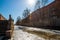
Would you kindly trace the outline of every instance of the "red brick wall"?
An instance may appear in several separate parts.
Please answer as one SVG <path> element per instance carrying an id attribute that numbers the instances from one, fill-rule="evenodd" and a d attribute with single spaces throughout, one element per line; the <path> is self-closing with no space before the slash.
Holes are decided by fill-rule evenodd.
<path id="1" fill-rule="evenodd" d="M 60 0 L 57 0 L 48 5 L 35 11 L 31 13 L 31 17 L 29 17 L 32 23 L 37 25 L 37 24 L 41 25 L 46 25 L 44 26 L 49 25 L 53 25 L 53 20 L 54 22 L 53 17 L 56 16 L 59 18 L 60 16 Z M 43 24 L 42 23 L 43 21 Z"/>

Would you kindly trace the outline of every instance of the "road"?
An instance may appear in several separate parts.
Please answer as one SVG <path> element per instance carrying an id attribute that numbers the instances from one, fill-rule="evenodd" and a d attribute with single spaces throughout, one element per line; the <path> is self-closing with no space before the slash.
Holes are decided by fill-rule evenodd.
<path id="1" fill-rule="evenodd" d="M 34 34 L 29 33 L 24 31 L 24 29 L 28 30 L 32 30 L 33 32 L 33 30 L 38 31 L 49 32 L 53 34 L 60 34 L 60 31 L 52 30 L 46 29 L 34 28 L 30 27 L 18 26 L 14 26 L 14 30 L 12 39 L 10 40 L 47 40 Z"/>

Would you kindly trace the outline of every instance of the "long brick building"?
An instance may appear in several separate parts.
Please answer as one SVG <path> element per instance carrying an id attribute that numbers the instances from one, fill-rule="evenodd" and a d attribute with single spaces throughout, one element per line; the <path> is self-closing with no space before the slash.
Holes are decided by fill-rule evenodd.
<path id="1" fill-rule="evenodd" d="M 39 21 L 41 23 L 43 21 L 44 24 L 45 24 L 44 26 L 48 24 L 48 25 L 53 25 L 53 24 L 55 25 L 53 21 L 53 20 L 56 21 L 55 19 L 59 19 L 60 18 L 60 5 L 59 5 L 60 4 L 60 0 L 56 0 L 48 5 L 35 11 L 31 14 L 31 20 L 36 22 Z M 52 21 L 53 23 L 51 23 Z M 57 24 L 57 26 L 59 25 Z M 55 18 L 55 19 L 54 19 Z"/>
<path id="2" fill-rule="evenodd" d="M 27 18 L 25 20 L 27 20 L 29 18 L 30 19 L 30 24 L 29 23 L 26 23 L 27 25 L 31 25 L 32 26 L 33 25 L 33 26 L 37 26 L 37 27 L 39 26 L 39 27 L 46 26 L 45 28 L 55 28 L 55 27 L 52 27 L 52 26 L 60 26 L 60 0 L 56 0 L 51 3 L 49 5 L 42 7 L 42 8 L 38 9 L 31 13 L 31 15 Z M 23 25 L 25 22 L 23 22 Z M 48 26 L 51 26 L 51 27 L 48 27 Z M 56 27 L 56 28 L 59 28 L 59 27 Z M 23 20 L 24 21 L 24 20 Z"/>

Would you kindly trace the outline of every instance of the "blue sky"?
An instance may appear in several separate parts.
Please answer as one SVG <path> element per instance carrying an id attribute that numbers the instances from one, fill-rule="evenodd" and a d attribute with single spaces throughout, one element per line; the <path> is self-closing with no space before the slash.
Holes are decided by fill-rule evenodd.
<path id="1" fill-rule="evenodd" d="M 21 18 L 24 10 L 25 9 L 27 8 L 31 10 L 31 13 L 34 9 L 34 4 L 32 2 L 33 5 L 32 6 L 27 3 L 29 3 L 28 0 L 0 0 L 0 12 L 4 17 L 8 19 L 9 15 L 10 14 L 11 14 L 13 19 L 16 21 L 16 19 L 19 15 Z M 52 0 L 47 1 L 50 2 L 52 2 Z"/>

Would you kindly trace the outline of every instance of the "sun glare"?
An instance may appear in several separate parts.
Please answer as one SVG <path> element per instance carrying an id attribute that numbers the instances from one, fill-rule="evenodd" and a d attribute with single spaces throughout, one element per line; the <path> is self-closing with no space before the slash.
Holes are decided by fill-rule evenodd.
<path id="1" fill-rule="evenodd" d="M 37 0 L 27 0 L 29 6 L 31 6 L 35 5 L 36 1 Z"/>

